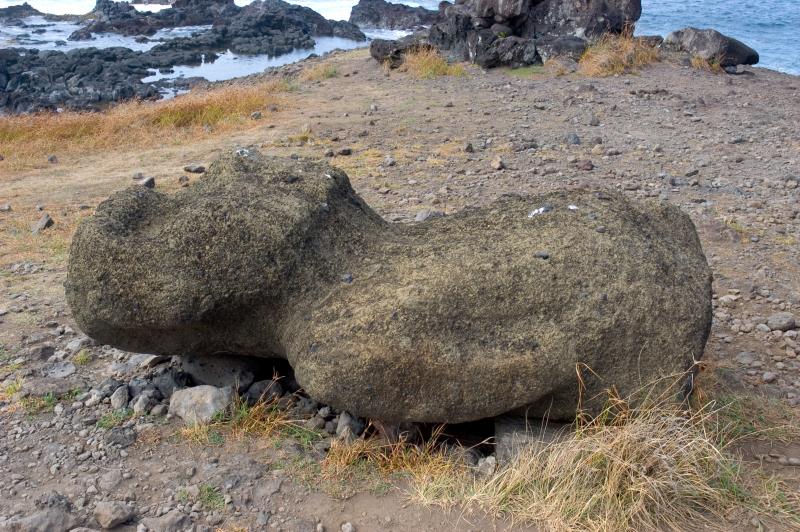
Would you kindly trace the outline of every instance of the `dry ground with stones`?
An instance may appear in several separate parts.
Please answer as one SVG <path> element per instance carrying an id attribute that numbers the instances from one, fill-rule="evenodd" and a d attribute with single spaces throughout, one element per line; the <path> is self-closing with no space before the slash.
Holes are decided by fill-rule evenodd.
<path id="1" fill-rule="evenodd" d="M 198 443 L 181 434 L 181 422 L 164 416 L 165 407 L 140 417 L 113 419 L 108 398 L 92 399 L 111 377 L 126 383 L 170 362 L 91 344 L 75 327 L 63 296 L 70 236 L 76 224 L 113 191 L 129 186 L 135 172 L 154 177 L 159 190 L 177 190 L 185 164 L 210 164 L 217 154 L 248 145 L 281 156 L 328 157 L 347 171 L 355 190 L 385 219 L 407 223 L 488 203 L 503 194 L 527 194 L 568 187 L 615 188 L 634 198 L 673 202 L 691 214 L 714 274 L 715 307 L 713 328 L 705 353 L 698 390 L 725 403 L 743 438 L 736 446 L 749 471 L 776 476 L 790 490 L 800 490 L 800 443 L 790 437 L 800 418 L 800 329 L 800 317 L 800 79 L 757 68 L 736 76 L 715 74 L 672 63 L 658 63 L 635 75 L 593 79 L 574 74 L 558 76 L 541 69 L 483 71 L 469 67 L 467 76 L 417 80 L 398 72 L 388 73 L 362 50 L 324 59 L 336 69 L 331 78 L 299 82 L 276 109 L 236 132 L 193 142 L 103 153 L 43 153 L 39 167 L 15 171 L 0 161 L 0 203 L 11 207 L 0 213 L 0 479 L 0 522 L 45 508 L 72 507 L 73 525 L 97 529 L 96 507 L 104 501 L 129 502 L 134 514 L 118 530 L 158 529 L 231 530 L 519 530 L 521 525 L 483 515 L 424 507 L 409 497 L 402 479 L 317 481 L 314 470 L 325 446 L 288 435 L 264 441 L 219 434 Z M 724 528 L 786 529 L 792 526 L 744 511 L 730 515 Z M 34 236 L 29 228 L 46 211 L 55 225 Z M 281 76 L 304 66 L 284 67 Z"/>

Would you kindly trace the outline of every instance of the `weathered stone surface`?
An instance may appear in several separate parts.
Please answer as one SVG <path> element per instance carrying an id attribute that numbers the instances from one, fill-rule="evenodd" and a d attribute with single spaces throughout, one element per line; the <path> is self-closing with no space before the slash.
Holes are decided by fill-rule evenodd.
<path id="1" fill-rule="evenodd" d="M 135 187 L 115 194 L 78 228 L 72 245 L 66 295 L 78 324 L 91 338 L 129 350 L 165 354 L 233 354 L 287 358 L 299 383 L 314 399 L 360 416 L 395 421 L 459 422 L 497 415 L 529 404 L 529 414 L 569 419 L 575 412 L 578 395 L 576 364 L 592 368 L 603 380 L 584 372 L 585 398 L 592 398 L 613 384 L 623 396 L 660 377 L 686 371 L 702 355 L 711 320 L 711 276 L 692 221 L 676 207 L 658 203 L 638 204 L 613 193 L 575 190 L 534 197 L 506 196 L 488 207 L 416 224 L 388 224 L 355 195 L 344 172 L 323 163 L 263 157 L 254 151 L 243 150 L 218 160 L 191 186 L 172 195 Z"/>
<path id="2" fill-rule="evenodd" d="M 699 29 L 689 27 L 669 34 L 664 41 L 668 46 L 674 47 L 704 59 L 718 61 L 722 67 L 744 64 L 750 65 L 759 63 L 759 54 L 753 49 L 740 41 L 724 35 L 714 29 Z"/>
<path id="3" fill-rule="evenodd" d="M 443 8 L 438 21 L 430 28 L 429 41 L 454 59 L 474 61 L 484 67 L 503 65 L 513 66 L 540 63 L 550 58 L 566 56 L 576 60 L 590 41 L 606 33 L 621 33 L 636 22 L 641 15 L 641 0 L 621 0 L 586 2 L 582 0 L 546 0 L 534 2 L 530 0 L 468 0 Z"/>
<path id="4" fill-rule="evenodd" d="M 195 387 L 178 390 L 173 393 L 170 401 L 169 412 L 181 418 L 189 425 L 202 424 L 211 422 L 216 415 L 225 412 L 231 403 L 233 392 L 232 388 L 216 388 L 212 386 L 204 385 Z"/>
<path id="5" fill-rule="evenodd" d="M 72 514 L 61 508 L 48 508 L 26 516 L 17 518 L 0 525 L 0 532 L 66 532 L 76 526 L 77 520 Z"/>
<path id="6" fill-rule="evenodd" d="M 132 508 L 127 503 L 116 501 L 103 501 L 96 504 L 93 514 L 94 518 L 103 529 L 112 529 L 132 519 L 135 514 Z"/>

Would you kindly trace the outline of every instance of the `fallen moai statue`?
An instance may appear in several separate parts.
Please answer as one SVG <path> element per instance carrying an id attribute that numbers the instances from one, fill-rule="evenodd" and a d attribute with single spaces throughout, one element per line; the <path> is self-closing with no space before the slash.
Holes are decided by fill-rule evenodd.
<path id="1" fill-rule="evenodd" d="M 172 195 L 137 186 L 115 194 L 78 228 L 72 245 L 66 293 L 79 327 L 96 340 L 128 350 L 159 354 L 242 355 L 288 359 L 305 391 L 316 400 L 353 413 L 390 422 L 461 422 L 493 416 L 526 406 L 528 414 L 568 420 L 576 414 L 580 389 L 576 368 L 592 368 L 582 372 L 584 407 L 597 410 L 601 392 L 611 385 L 624 396 L 657 379 L 687 371 L 702 355 L 711 323 L 711 274 L 692 221 L 676 207 L 661 203 L 637 203 L 611 192 L 572 190 L 532 197 L 504 196 L 487 207 L 413 224 L 387 223 L 354 192 L 345 173 L 329 164 L 261 156 L 257 151 L 240 150 L 219 159 L 197 183 Z"/>

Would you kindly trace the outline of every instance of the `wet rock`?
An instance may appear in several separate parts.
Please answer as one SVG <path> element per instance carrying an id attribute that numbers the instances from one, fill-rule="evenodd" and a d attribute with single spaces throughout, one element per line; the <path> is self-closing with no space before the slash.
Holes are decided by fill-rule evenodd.
<path id="1" fill-rule="evenodd" d="M 181 418 L 187 425 L 192 425 L 209 423 L 219 414 L 225 413 L 232 401 L 233 392 L 232 388 L 218 388 L 206 385 L 179 390 L 173 393 L 170 401 L 169 412 Z"/>
<path id="2" fill-rule="evenodd" d="M 226 156 L 212 165 L 203 180 L 172 195 L 136 188 L 118 192 L 80 225 L 73 239 L 66 290 L 68 302 L 81 329 L 100 342 L 132 351 L 166 354 L 192 353 L 225 357 L 219 353 L 287 358 L 300 385 L 316 400 L 360 416 L 395 421 L 457 422 L 485 418 L 528 405 L 533 416 L 548 412 L 553 419 L 573 418 L 578 398 L 575 364 L 584 364 L 603 378 L 584 375 L 584 397 L 597 397 L 612 384 L 625 396 L 648 382 L 689 369 L 702 355 L 711 322 L 711 275 L 692 221 L 676 207 L 661 202 L 635 203 L 616 193 L 572 190 L 531 197 L 504 197 L 483 209 L 469 209 L 434 223 L 388 224 L 354 193 L 344 172 L 324 163 L 264 157 L 252 149 L 247 157 Z M 193 421 L 195 409 L 207 420 L 229 402 L 230 394 L 209 386 L 176 392 L 189 403 L 184 409 L 173 394 L 171 410 Z M 549 260 L 536 260 L 534 250 L 547 249 Z M 224 227 L 209 212 L 227 212 Z M 353 283 L 342 282 L 342 273 L 352 273 Z M 600 406 L 587 401 L 589 411 Z"/>
<path id="3" fill-rule="evenodd" d="M 700 29 L 689 27 L 669 34 L 665 39 L 665 44 L 706 60 L 718 61 L 722 67 L 744 64 L 749 65 L 757 64 L 759 60 L 759 55 L 756 51 L 740 41 L 724 35 L 714 29 Z"/>

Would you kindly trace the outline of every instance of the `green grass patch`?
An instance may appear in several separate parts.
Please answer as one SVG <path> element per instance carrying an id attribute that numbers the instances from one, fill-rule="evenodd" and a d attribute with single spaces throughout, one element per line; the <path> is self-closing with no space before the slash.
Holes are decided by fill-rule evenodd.
<path id="1" fill-rule="evenodd" d="M 201 503 L 206 510 L 214 510 L 219 511 L 224 509 L 226 504 L 224 497 L 218 487 L 205 484 L 200 486 L 198 501 Z"/>
<path id="2" fill-rule="evenodd" d="M 104 429 L 111 429 L 119 426 L 132 417 L 133 413 L 132 409 L 120 409 L 122 410 L 117 410 L 102 416 L 98 422 L 97 426 Z"/>
<path id="3" fill-rule="evenodd" d="M 89 350 L 83 349 L 74 356 L 72 360 L 75 365 L 81 366 L 88 365 L 92 360 L 92 356 Z"/>

